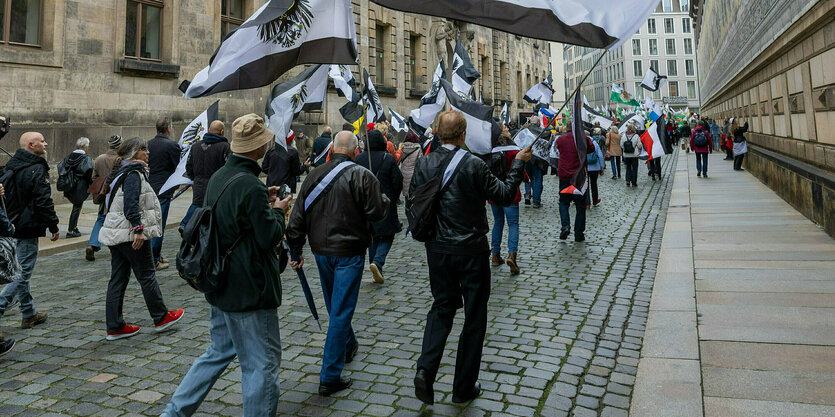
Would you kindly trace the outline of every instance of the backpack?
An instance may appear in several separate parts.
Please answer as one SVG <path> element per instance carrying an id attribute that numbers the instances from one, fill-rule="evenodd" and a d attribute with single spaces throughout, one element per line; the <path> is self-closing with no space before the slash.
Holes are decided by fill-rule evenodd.
<path id="1" fill-rule="evenodd" d="M 694 145 L 697 147 L 703 147 L 708 146 L 708 143 L 707 138 L 704 131 L 700 130 L 695 133 L 694 138 Z"/>
<path id="2" fill-rule="evenodd" d="M 629 153 L 631 154 L 635 152 L 635 148 L 631 138 L 627 137 L 626 140 L 623 145 L 623 152 L 625 153 Z"/>
<path id="3" fill-rule="evenodd" d="M 426 242 L 433 238 L 436 232 L 438 203 L 439 197 L 454 174 L 458 165 L 466 152 L 456 147 L 456 150 L 449 153 L 442 163 L 439 171 L 443 171 L 443 175 L 434 175 L 426 182 L 416 187 L 412 188 L 406 204 L 406 215 L 409 226 L 408 230 L 414 239 L 421 242 Z"/>
<path id="4" fill-rule="evenodd" d="M 503 151 L 499 152 L 494 152 L 488 155 L 485 161 L 486 162 L 491 173 L 495 176 L 501 181 L 505 181 L 507 174 L 506 166 L 507 162 L 506 156 L 506 152 Z"/>
<path id="5" fill-rule="evenodd" d="M 74 190 L 77 183 L 77 179 L 74 173 L 72 168 L 66 168 L 67 160 L 66 158 L 61 162 L 57 165 L 58 173 L 58 177 L 56 187 L 58 191 L 66 192 L 70 192 Z"/>
<path id="6" fill-rule="evenodd" d="M 226 283 L 227 259 L 238 244 L 243 236 L 239 236 L 227 250 L 221 251 L 214 218 L 214 209 L 223 194 L 233 181 L 246 175 L 246 173 L 238 173 L 226 181 L 212 206 L 204 206 L 195 209 L 189 221 L 182 230 L 182 241 L 176 259 L 176 267 L 181 278 L 185 280 L 191 287 L 203 293 L 211 293 L 222 289 Z"/>

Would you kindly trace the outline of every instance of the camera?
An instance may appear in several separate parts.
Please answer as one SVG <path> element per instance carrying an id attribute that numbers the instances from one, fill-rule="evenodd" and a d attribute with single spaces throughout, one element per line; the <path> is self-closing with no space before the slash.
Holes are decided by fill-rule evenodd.
<path id="1" fill-rule="evenodd" d="M 285 199 L 289 196 L 293 194 L 290 188 L 287 184 L 285 184 L 280 187 L 278 194 L 280 200 L 284 200 Z"/>

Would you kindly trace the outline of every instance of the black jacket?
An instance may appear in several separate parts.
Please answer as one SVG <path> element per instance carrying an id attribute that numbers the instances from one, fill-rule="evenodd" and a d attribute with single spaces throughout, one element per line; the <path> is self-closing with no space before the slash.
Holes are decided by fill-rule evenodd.
<path id="1" fill-rule="evenodd" d="M 210 132 L 205 134 L 202 139 L 191 146 L 186 166 L 186 172 L 185 176 L 193 181 L 192 189 L 193 193 L 192 204 L 198 206 L 203 206 L 205 195 L 207 185 L 211 176 L 225 164 L 228 156 L 231 152 L 229 143 L 225 137 Z"/>
<path id="2" fill-rule="evenodd" d="M 513 202 L 524 176 L 524 162 L 514 159 L 504 182 L 495 177 L 481 159 L 468 152 L 459 164 L 455 173 L 449 181 L 439 200 L 437 233 L 426 245 L 427 251 L 458 255 L 474 255 L 490 251 L 486 235 L 489 230 L 485 204 L 488 200 L 499 206 L 510 206 Z M 444 175 L 440 170 L 442 163 L 451 150 L 441 146 L 438 150 L 430 153 L 418 161 L 410 186 L 410 193 L 436 175 Z M 406 200 L 406 207 L 410 206 L 410 199 Z"/>
<path id="3" fill-rule="evenodd" d="M 350 257 L 364 255 L 371 242 L 371 230 L 370 223 L 382 220 L 386 216 L 390 201 L 381 191 L 380 183 L 370 171 L 355 164 L 345 169 L 328 187 L 325 195 L 305 210 L 305 200 L 317 184 L 338 164 L 349 159 L 344 154 L 333 154 L 330 162 L 312 170 L 301 186 L 290 217 L 287 233 L 288 242 L 294 252 L 299 253 L 308 237 L 313 254 L 337 257 Z"/>
<path id="4" fill-rule="evenodd" d="M 64 191 L 64 195 L 68 200 L 74 204 L 81 204 L 86 200 L 89 195 L 87 190 L 92 182 L 93 165 L 93 161 L 86 153 L 72 152 L 63 161 L 65 169 L 70 170 L 77 180 L 73 190 Z"/>
<path id="5" fill-rule="evenodd" d="M 736 143 L 740 143 L 746 140 L 744 135 L 747 131 L 749 126 L 747 120 L 744 126 L 738 127 L 734 133 L 733 142 Z"/>
<path id="6" fill-rule="evenodd" d="M 397 211 L 396 205 L 403 187 L 403 179 L 402 174 L 395 161 L 394 157 L 385 150 L 385 142 L 380 149 L 371 144 L 371 170 L 380 183 L 382 192 L 389 198 L 389 206 L 386 218 L 381 221 L 372 224 L 374 235 L 383 236 L 390 236 L 395 234 L 402 230 Z M 367 151 L 360 154 L 356 160 L 358 164 L 368 169 L 369 167 L 369 153 Z"/>
<path id="7" fill-rule="evenodd" d="M 180 159 L 181 153 L 180 147 L 178 143 L 165 136 L 159 134 L 148 142 L 149 158 L 149 171 L 150 169 L 149 183 L 160 199 L 171 198 L 177 187 L 173 187 L 164 194 L 159 196 L 159 191 L 168 179 L 175 171 Z"/>
<path id="8" fill-rule="evenodd" d="M 311 152 L 310 159 L 311 163 L 323 152 L 325 151 L 332 140 L 331 133 L 325 132 L 322 135 L 314 140 L 313 147 Z M 314 166 L 318 167 L 326 163 L 326 157 L 322 157 Z"/>
<path id="9" fill-rule="evenodd" d="M 298 151 L 294 148 L 290 147 L 285 150 L 281 145 L 277 145 L 268 151 L 263 160 L 262 165 L 262 169 L 267 175 L 267 186 L 280 186 L 285 184 L 289 186 L 292 192 L 296 193 L 296 178 L 304 171 L 304 167 L 300 163 Z"/>
<path id="10" fill-rule="evenodd" d="M 52 233 L 58 232 L 58 218 L 54 209 L 49 178 L 49 167 L 46 160 L 42 157 L 23 149 L 18 149 L 5 167 L 0 181 L 6 189 L 6 201 L 7 215 L 16 228 L 14 237 L 24 239 L 43 237 L 47 228 Z"/>

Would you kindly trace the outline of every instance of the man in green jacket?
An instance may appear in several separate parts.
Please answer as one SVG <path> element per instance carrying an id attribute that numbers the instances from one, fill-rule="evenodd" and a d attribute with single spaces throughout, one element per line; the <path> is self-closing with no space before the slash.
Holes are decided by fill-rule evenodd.
<path id="1" fill-rule="evenodd" d="M 219 290 L 205 295 L 211 305 L 210 324 L 211 344 L 205 353 L 196 360 L 176 391 L 164 412 L 164 416 L 189 416 L 194 414 L 216 380 L 237 355 L 241 365 L 242 375 L 244 416 L 272 416 L 276 414 L 279 392 L 280 339 L 277 309 L 281 302 L 281 291 L 278 262 L 273 250 L 281 241 L 285 230 L 284 212 L 289 209 L 290 196 L 283 200 L 277 198 L 278 187 L 268 187 L 257 177 L 261 170 L 257 160 L 263 158 L 274 135 L 267 130 L 262 118 L 254 114 L 239 117 L 232 125 L 231 154 L 224 166 L 211 177 L 206 192 L 206 200 L 209 205 L 217 201 L 213 214 L 221 250 L 226 250 L 238 241 L 228 259 L 228 276 L 226 285 Z M 220 196 L 223 186 L 239 173 L 245 174 L 233 180 Z"/>

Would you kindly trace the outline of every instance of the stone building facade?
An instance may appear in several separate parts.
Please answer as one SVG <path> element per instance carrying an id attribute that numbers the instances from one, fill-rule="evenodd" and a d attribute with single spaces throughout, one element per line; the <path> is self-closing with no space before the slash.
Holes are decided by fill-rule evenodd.
<path id="1" fill-rule="evenodd" d="M 831 236 L 835 235 L 835 105 L 835 0 L 767 0 L 752 2 L 734 0 L 700 1 L 692 3 L 690 13 L 695 25 L 702 92 L 702 113 L 717 119 L 733 117 L 749 121 L 748 141 L 750 150 L 745 162 L 745 167 L 797 209 L 823 227 Z"/>
<path id="2" fill-rule="evenodd" d="M 42 131 L 50 144 L 49 161 L 54 164 L 70 151 L 79 135 L 91 138 L 93 155 L 103 151 L 109 135 L 153 137 L 155 119 L 167 114 L 174 120 L 175 134 L 216 99 L 220 99 L 220 118 L 228 123 L 244 113 L 262 114 L 271 86 L 245 91 L 235 91 L 198 99 L 184 99 L 177 88 L 182 80 L 191 78 L 206 65 L 224 35 L 260 7 L 265 0 L 14 0 L 0 1 L 0 97 L 0 114 L 10 116 L 13 130 L 0 145 L 12 152 L 22 130 Z M 451 51 L 456 34 L 461 33 L 475 66 L 483 75 L 474 88 L 488 102 L 500 107 L 506 100 L 514 103 L 520 111 L 527 107 L 521 99 L 528 87 L 547 75 L 550 55 L 547 42 L 526 39 L 485 28 L 389 10 L 367 0 L 352 0 L 354 11 L 361 67 L 368 68 L 387 110 L 389 106 L 404 116 L 418 104 L 421 95 L 428 89 L 441 47 Z M 337 111 L 345 102 L 331 87 L 325 110 L 301 115 L 296 127 L 314 136 L 325 123 L 338 128 L 344 122 Z M 354 75 L 360 77 L 362 71 L 353 65 Z"/>

